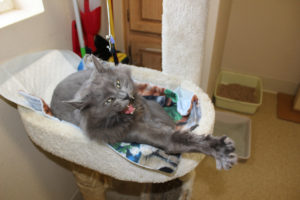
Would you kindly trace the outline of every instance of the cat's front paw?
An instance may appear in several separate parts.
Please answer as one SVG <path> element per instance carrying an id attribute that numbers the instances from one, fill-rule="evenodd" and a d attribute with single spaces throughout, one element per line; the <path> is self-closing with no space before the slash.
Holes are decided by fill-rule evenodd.
<path id="1" fill-rule="evenodd" d="M 217 139 L 219 140 L 211 146 L 214 150 L 213 156 L 215 157 L 216 161 L 216 166 L 219 170 L 223 169 L 227 170 L 237 163 L 237 155 L 234 153 L 235 149 L 234 141 L 228 137 L 227 136 L 223 136 Z"/>

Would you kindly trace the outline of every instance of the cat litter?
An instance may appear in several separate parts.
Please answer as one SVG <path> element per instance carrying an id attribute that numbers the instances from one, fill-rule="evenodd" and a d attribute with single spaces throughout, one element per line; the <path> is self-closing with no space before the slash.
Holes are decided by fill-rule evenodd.
<path id="1" fill-rule="evenodd" d="M 243 113 L 254 114 L 261 104 L 263 95 L 263 88 L 261 79 L 257 77 L 253 76 L 225 71 L 221 71 L 218 76 L 214 93 L 215 101 L 215 105 L 222 108 L 231 110 Z"/>

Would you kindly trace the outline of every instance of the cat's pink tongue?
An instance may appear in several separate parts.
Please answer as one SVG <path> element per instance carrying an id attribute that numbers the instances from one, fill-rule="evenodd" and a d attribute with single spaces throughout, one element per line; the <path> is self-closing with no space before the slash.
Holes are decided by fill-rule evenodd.
<path id="1" fill-rule="evenodd" d="M 135 109 L 130 103 L 125 110 L 123 112 L 126 114 L 133 114 L 135 110 Z"/>

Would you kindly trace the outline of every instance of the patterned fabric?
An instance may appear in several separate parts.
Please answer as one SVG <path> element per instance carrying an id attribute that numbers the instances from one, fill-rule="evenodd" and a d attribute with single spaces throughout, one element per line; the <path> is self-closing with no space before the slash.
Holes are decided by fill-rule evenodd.
<path id="1" fill-rule="evenodd" d="M 164 88 L 160 88 L 146 83 L 137 83 L 138 93 L 148 100 L 154 100 L 164 107 L 165 110 L 169 115 L 175 121 L 177 125 L 177 129 L 188 130 L 191 126 L 191 122 L 195 127 L 201 119 L 201 113 L 200 104 L 197 96 L 193 94 L 190 98 L 186 98 L 182 96 L 178 96 L 177 93 L 182 94 L 191 93 L 190 91 L 183 89 L 179 87 L 174 90 L 174 92 L 170 90 Z M 178 107 L 177 102 L 183 103 L 190 106 L 187 110 L 186 115 L 181 115 L 178 111 Z M 191 113 L 193 113 L 192 118 L 193 119 L 189 119 Z"/>

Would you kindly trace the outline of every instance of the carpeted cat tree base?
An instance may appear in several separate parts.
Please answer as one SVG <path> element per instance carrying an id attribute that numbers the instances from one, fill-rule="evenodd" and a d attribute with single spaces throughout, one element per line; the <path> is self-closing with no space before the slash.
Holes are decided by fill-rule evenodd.
<path id="1" fill-rule="evenodd" d="M 186 200 L 190 199 L 192 195 L 192 189 L 195 177 L 195 170 L 193 170 L 187 174 L 182 177 L 163 183 L 140 183 L 125 181 L 121 181 L 117 179 L 99 173 L 93 170 L 88 169 L 78 165 L 72 165 L 72 171 L 76 179 L 76 181 L 81 193 L 85 200 L 105 200 L 103 199 L 112 200 L 144 200 L 155 199 Z"/>

